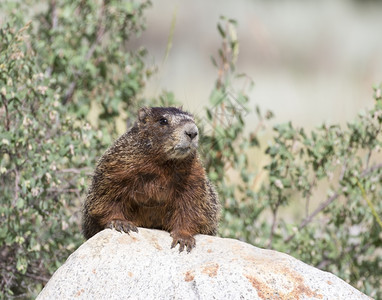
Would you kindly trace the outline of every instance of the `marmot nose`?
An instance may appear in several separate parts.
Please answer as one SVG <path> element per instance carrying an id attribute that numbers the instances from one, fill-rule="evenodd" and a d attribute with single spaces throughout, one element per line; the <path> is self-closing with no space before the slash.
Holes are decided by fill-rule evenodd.
<path id="1" fill-rule="evenodd" d="M 193 123 L 189 122 L 191 123 L 186 123 L 183 128 L 184 132 L 185 135 L 189 137 L 190 141 L 194 140 L 197 136 L 198 134 L 198 130 L 197 126 Z"/>
<path id="2" fill-rule="evenodd" d="M 187 136 L 192 140 L 198 135 L 198 129 L 196 125 L 192 123 L 187 123 L 189 124 L 185 124 L 184 128 L 183 126 L 184 134 Z"/>
<path id="3" fill-rule="evenodd" d="M 192 140 L 197 136 L 198 132 L 195 130 L 188 130 L 184 132 L 186 133 L 185 134 L 190 137 L 191 141 Z"/>

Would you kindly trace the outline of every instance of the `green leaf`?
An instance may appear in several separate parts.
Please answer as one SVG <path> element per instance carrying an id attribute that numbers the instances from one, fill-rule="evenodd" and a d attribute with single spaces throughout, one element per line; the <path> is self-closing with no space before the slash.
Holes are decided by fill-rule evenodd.
<path id="1" fill-rule="evenodd" d="M 217 26 L 219 33 L 223 39 L 224 37 L 225 39 L 226 35 L 225 30 L 223 29 L 220 23 L 218 23 Z"/>
<path id="2" fill-rule="evenodd" d="M 26 257 L 21 256 L 23 257 L 19 257 L 17 261 L 16 267 L 18 271 L 22 274 L 25 274 L 27 270 L 28 266 L 28 262 L 26 258 Z"/>

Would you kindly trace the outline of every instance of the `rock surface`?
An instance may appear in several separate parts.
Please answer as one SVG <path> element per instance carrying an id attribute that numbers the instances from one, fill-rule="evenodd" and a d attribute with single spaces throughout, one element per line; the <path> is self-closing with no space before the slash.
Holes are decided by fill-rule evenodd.
<path id="1" fill-rule="evenodd" d="M 200 235 L 196 236 L 196 247 L 189 253 L 185 252 L 179 253 L 178 248 L 170 249 L 172 239 L 167 232 L 140 228 L 138 233 L 126 234 L 107 229 L 92 237 L 70 256 L 64 265 L 57 270 L 40 294 L 37 299 L 209 299 L 371 299 L 332 274 L 318 270 L 288 255 L 270 250 L 264 250 L 236 240 Z"/>

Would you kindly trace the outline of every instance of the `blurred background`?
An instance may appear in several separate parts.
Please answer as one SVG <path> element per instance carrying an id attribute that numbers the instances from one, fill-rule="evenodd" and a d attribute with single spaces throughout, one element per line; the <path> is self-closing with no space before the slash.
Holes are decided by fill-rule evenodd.
<path id="1" fill-rule="evenodd" d="M 323 122 L 334 123 L 343 123 L 354 118 L 360 110 L 373 104 L 371 85 L 379 83 L 382 79 L 382 1 L 374 1 L 323 0 L 317 1 L 263 1 L 253 0 L 231 1 L 225 0 L 205 1 L 201 0 L 187 1 L 163 0 L 155 3 L 147 12 L 147 29 L 136 43 L 144 45 L 148 48 L 150 63 L 159 65 L 159 72 L 149 82 L 145 92 L 148 97 L 157 96 L 163 88 L 173 91 L 186 108 L 195 113 L 202 112 L 202 105 L 207 105 L 208 97 L 217 75 L 216 70 L 210 61 L 210 56 L 215 55 L 221 41 L 216 29 L 216 24 L 221 15 L 237 20 L 240 50 L 237 70 L 250 76 L 255 81 L 255 86 L 251 93 L 251 107 L 259 106 L 274 111 L 277 123 L 292 120 L 296 126 L 315 127 Z M 169 36 L 174 18 L 176 17 L 171 51 L 167 59 L 163 64 Z M 249 131 L 254 114 L 249 114 L 248 119 Z"/>
<path id="2" fill-rule="evenodd" d="M 183 103 L 183 107 L 196 115 L 201 131 L 200 153 L 210 180 L 216 185 L 223 208 L 219 232 L 220 236 L 240 239 L 262 248 L 269 248 L 289 254 L 317 268 L 331 272 L 375 299 L 382 299 L 382 231 L 382 134 L 382 84 L 374 87 L 382 82 L 382 1 L 340 0 L 266 0 L 153 1 L 143 0 L 0 0 L 0 192 L 1 196 L 0 226 L 0 299 L 34 299 L 53 273 L 84 240 L 81 234 L 81 209 L 97 160 L 136 117 L 137 108 L 144 105 L 169 105 L 177 100 Z M 249 95 L 231 75 L 246 73 L 256 83 Z M 236 34 L 240 47 L 238 61 L 228 51 L 236 51 Z M 218 49 L 222 49 L 217 69 L 211 62 L 211 56 L 218 57 Z M 237 108 L 248 100 L 252 113 Z M 222 21 L 221 16 L 237 20 L 237 33 L 232 22 Z M 320 126 L 324 122 L 349 126 Z M 355 117 L 366 109 L 364 117 Z M 269 123 L 272 110 L 275 117 Z"/>

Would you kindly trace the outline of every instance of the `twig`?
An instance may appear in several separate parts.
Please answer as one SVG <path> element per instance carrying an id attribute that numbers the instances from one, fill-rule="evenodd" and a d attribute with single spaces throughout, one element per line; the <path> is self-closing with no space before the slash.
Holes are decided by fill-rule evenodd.
<path id="1" fill-rule="evenodd" d="M 370 161 L 372 154 L 372 149 L 370 149 L 367 155 L 366 164 L 366 168 L 370 167 L 369 166 Z"/>
<path id="2" fill-rule="evenodd" d="M 53 193 L 51 192 L 67 193 L 74 193 L 78 194 L 78 189 L 72 188 L 73 189 L 63 188 L 60 189 L 56 188 L 51 188 L 46 191 Z"/>
<path id="3" fill-rule="evenodd" d="M 372 213 L 376 220 L 379 225 L 381 225 L 380 226 L 382 230 L 382 222 L 375 209 L 373 204 L 367 196 L 364 188 L 361 183 L 357 180 L 357 183 L 361 191 L 362 195 L 363 199 L 364 198 L 372 212 Z"/>
<path id="4" fill-rule="evenodd" d="M 23 299 L 28 298 L 26 297 L 30 294 L 26 293 L 22 293 L 24 294 L 20 294 L 13 296 L 12 300 L 13 299 L 19 299 L 17 298 Z"/>
<path id="5" fill-rule="evenodd" d="M 20 178 L 19 173 L 17 167 L 14 169 L 15 175 L 15 185 L 14 189 L 15 189 L 14 193 L 14 198 L 12 204 L 14 206 L 16 206 L 16 202 L 18 198 L 19 194 L 19 184 Z"/>
<path id="6" fill-rule="evenodd" d="M 346 171 L 347 167 L 347 163 L 346 161 L 342 167 L 341 173 L 339 179 L 339 181 L 342 181 Z"/>
<path id="7" fill-rule="evenodd" d="M 268 244 L 267 246 L 268 250 L 271 246 L 273 240 L 274 234 L 276 227 L 277 215 L 277 211 L 280 204 L 280 199 L 276 204 L 275 208 L 273 209 L 272 210 L 273 215 L 271 231 Z"/>
<path id="8" fill-rule="evenodd" d="M 315 185 L 316 185 L 317 181 L 316 173 L 315 175 L 314 173 L 314 177 L 311 184 L 308 192 L 306 204 L 305 209 L 305 217 L 307 218 L 309 214 L 309 209 L 310 201 L 312 193 L 312 190 Z"/>
<path id="9" fill-rule="evenodd" d="M 101 41 L 106 31 L 106 29 L 105 25 L 103 21 L 105 10 L 106 4 L 105 6 L 105 1 L 102 1 L 102 4 L 99 17 L 98 24 L 96 40 L 94 42 L 90 47 L 86 55 L 85 56 L 85 61 L 89 61 L 91 57 L 92 57 L 97 46 Z M 82 73 L 77 73 L 76 75 L 75 73 L 73 80 L 70 84 L 68 89 L 65 94 L 63 101 L 64 105 L 71 100 L 74 94 L 75 88 L 76 90 L 78 80 Z"/>
<path id="10" fill-rule="evenodd" d="M 220 89 L 224 86 L 223 84 L 223 80 L 224 76 L 228 73 L 229 69 L 227 66 L 229 58 L 229 53 L 228 42 L 226 37 L 223 37 L 222 48 L 222 50 L 219 54 L 219 55 L 221 59 L 221 65 L 218 71 L 218 78 L 216 84 L 216 89 Z"/>
<path id="11" fill-rule="evenodd" d="M 53 29 L 53 30 L 57 28 L 58 22 L 57 11 L 56 0 L 52 0 L 51 3 L 51 10 L 52 20 L 51 29 Z"/>
<path id="12" fill-rule="evenodd" d="M 66 169 L 62 169 L 57 171 L 63 173 L 67 173 L 82 174 L 80 173 L 85 172 L 86 175 L 92 175 L 91 170 L 91 168 L 85 168 L 79 169 L 73 168 L 70 168 Z"/>
<path id="13" fill-rule="evenodd" d="M 51 30 L 53 31 L 57 28 L 58 24 L 57 7 L 56 0 L 52 0 L 50 1 L 51 19 Z M 46 76 L 50 78 L 52 74 L 53 70 L 53 66 L 49 66 L 46 71 Z M 50 43 L 53 44 L 54 35 L 53 33 L 50 37 Z"/>
<path id="14" fill-rule="evenodd" d="M 92 56 L 94 52 L 97 45 L 102 39 L 105 32 L 105 27 L 103 24 L 102 20 L 104 12 L 105 6 L 104 2 L 103 1 L 101 11 L 101 15 L 98 22 L 99 22 L 99 26 L 97 30 L 97 36 L 95 41 L 89 49 L 85 57 L 85 60 L 88 61 Z"/>
<path id="15" fill-rule="evenodd" d="M 377 164 L 373 166 L 368 169 L 365 169 L 361 174 L 361 178 L 366 176 L 371 173 L 379 169 L 382 169 L 382 163 L 378 164 Z"/>
<path id="16" fill-rule="evenodd" d="M 70 99 L 72 99 L 74 92 L 75 89 L 77 84 L 76 83 L 78 78 L 79 77 L 75 75 L 75 81 L 71 82 L 67 91 L 65 94 L 63 102 L 64 106 L 67 102 L 69 102 Z"/>
<path id="17" fill-rule="evenodd" d="M 41 276 L 40 276 L 33 274 L 27 272 L 25 275 L 29 277 L 43 282 L 46 283 L 49 281 L 49 278 Z"/>
<path id="18" fill-rule="evenodd" d="M 173 45 L 174 32 L 175 30 L 176 25 L 177 7 L 176 7 L 173 13 L 172 19 L 170 27 L 170 31 L 167 43 L 167 45 L 164 57 L 162 63 L 162 65 L 166 65 L 164 64 L 166 63 L 171 49 Z"/>

